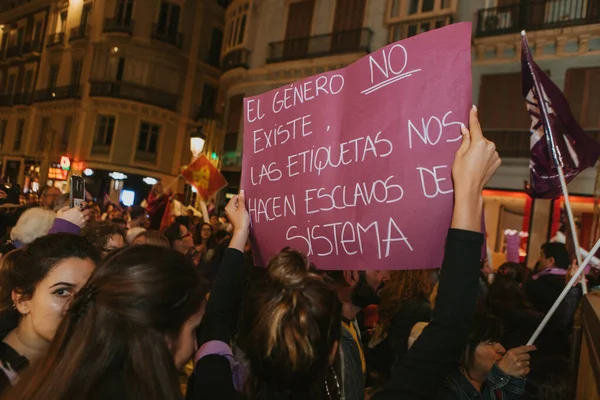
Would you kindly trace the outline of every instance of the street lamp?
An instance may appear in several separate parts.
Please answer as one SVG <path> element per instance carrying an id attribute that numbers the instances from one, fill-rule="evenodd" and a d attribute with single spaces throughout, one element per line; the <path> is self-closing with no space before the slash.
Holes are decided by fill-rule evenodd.
<path id="1" fill-rule="evenodd" d="M 205 138 L 203 136 L 202 129 L 201 127 L 191 134 L 190 139 L 190 148 L 194 159 L 198 158 L 201 154 L 204 147 L 205 142 Z"/>

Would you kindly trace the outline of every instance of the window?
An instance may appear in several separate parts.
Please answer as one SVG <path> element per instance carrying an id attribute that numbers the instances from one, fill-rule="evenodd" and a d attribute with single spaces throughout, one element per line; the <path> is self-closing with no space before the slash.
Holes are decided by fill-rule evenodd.
<path id="1" fill-rule="evenodd" d="M 115 125 L 115 116 L 98 115 L 96 124 L 96 128 L 94 140 L 92 148 L 92 154 L 108 154 L 112 145 L 112 141 L 114 133 Z"/>
<path id="2" fill-rule="evenodd" d="M 43 151 L 48 145 L 48 138 L 50 126 L 50 119 L 49 117 L 45 117 L 41 119 L 40 129 L 39 140 L 37 141 L 36 150 L 37 151 Z"/>
<path id="3" fill-rule="evenodd" d="M 221 50 L 223 43 L 223 31 L 215 28 L 212 31 L 210 47 L 206 61 L 208 64 L 219 67 Z"/>
<path id="4" fill-rule="evenodd" d="M 61 136 L 60 145 L 60 151 L 63 152 L 67 151 L 70 137 L 71 129 L 72 129 L 73 117 L 71 116 L 66 116 L 64 122 L 63 131 Z"/>
<path id="5" fill-rule="evenodd" d="M 600 68 L 588 68 L 568 69 L 566 74 L 565 85 L 565 96 L 567 97 L 573 115 L 583 128 L 587 130 L 600 130 L 600 99 L 595 95 L 600 87 Z"/>
<path id="6" fill-rule="evenodd" d="M 283 56 L 287 59 L 301 57 L 307 54 L 309 46 L 309 40 L 307 39 L 311 34 L 314 6 L 314 0 L 304 0 L 289 4 L 283 52 Z"/>
<path id="7" fill-rule="evenodd" d="M 124 72 L 125 68 L 125 58 L 121 57 L 120 59 L 119 57 L 118 63 L 115 80 L 118 81 L 122 81 L 123 79 Z"/>
<path id="8" fill-rule="evenodd" d="M 92 2 L 89 2 L 83 5 L 80 23 L 80 29 L 86 30 L 84 29 L 87 28 L 87 27 L 89 19 L 92 9 Z"/>
<path id="9" fill-rule="evenodd" d="M 41 44 L 42 26 L 43 22 L 41 21 L 37 21 L 35 25 L 34 31 L 33 38 L 34 49 L 39 51 L 39 48 Z"/>
<path id="10" fill-rule="evenodd" d="M 21 149 L 24 132 L 25 123 L 25 119 L 20 119 L 17 121 L 17 125 L 15 137 L 13 145 L 13 151 L 20 151 Z"/>
<path id="11" fill-rule="evenodd" d="M 137 149 L 138 151 L 152 153 L 156 153 L 159 133 L 160 131 L 160 127 L 159 125 L 146 122 L 142 122 L 140 125 L 139 137 Z"/>
<path id="12" fill-rule="evenodd" d="M 117 0 L 115 14 L 115 18 L 121 25 L 126 26 L 130 26 L 132 21 L 132 16 L 133 10 L 134 0 Z"/>
<path id="13" fill-rule="evenodd" d="M 31 93 L 32 89 L 33 81 L 33 75 L 34 71 L 30 69 L 25 72 L 25 74 L 23 86 L 23 93 L 27 94 Z"/>
<path id="14" fill-rule="evenodd" d="M 202 103 L 200 109 L 200 118 L 213 118 L 217 100 L 218 93 L 218 89 L 208 84 L 204 84 L 203 88 L 202 97 Z"/>
<path id="15" fill-rule="evenodd" d="M 162 0 L 160 7 L 157 28 L 158 33 L 162 35 L 166 35 L 169 37 L 174 38 L 177 36 L 179 25 L 179 21 L 181 12 L 181 8 L 179 5 Z"/>
<path id="16" fill-rule="evenodd" d="M 391 24 L 390 27 L 390 37 L 389 41 L 393 42 L 408 38 L 427 31 L 443 27 L 453 23 L 453 17 L 450 13 L 445 15 L 436 16 L 423 20 L 413 20 Z"/>
<path id="17" fill-rule="evenodd" d="M 529 131 L 531 122 L 525 107 L 525 101 L 522 95 L 522 81 L 521 72 L 517 73 L 486 75 L 482 76 L 479 100 L 479 114 L 481 123 L 484 129 L 506 131 L 518 131 L 525 132 Z"/>
<path id="18" fill-rule="evenodd" d="M 243 112 L 243 103 L 244 95 L 236 95 L 229 99 L 228 115 L 226 123 L 226 131 L 223 152 L 232 152 L 237 151 L 238 140 L 240 124 Z"/>
<path id="19" fill-rule="evenodd" d="M 64 33 L 66 30 L 68 12 L 65 10 L 66 11 L 62 11 L 59 15 L 59 18 L 57 22 L 56 33 Z"/>
<path id="20" fill-rule="evenodd" d="M 50 90 L 53 90 L 57 87 L 57 83 L 59 71 L 59 65 L 55 64 L 50 66 L 49 71 L 47 88 Z"/>
<path id="21" fill-rule="evenodd" d="M 6 89 L 6 95 L 11 96 L 14 92 L 15 83 L 16 79 L 16 75 L 15 73 L 11 73 L 10 75 L 9 73 L 8 81 Z"/>
<path id="22" fill-rule="evenodd" d="M 74 60 L 72 64 L 71 75 L 71 86 L 79 86 L 82 72 L 83 62 L 82 60 Z"/>
<path id="23" fill-rule="evenodd" d="M 17 31 L 17 41 L 16 46 L 20 49 L 22 48 L 24 39 L 24 29 L 23 27 L 19 27 Z"/>
<path id="24" fill-rule="evenodd" d="M 245 37 L 246 24 L 248 16 L 249 4 L 247 3 L 230 10 L 227 18 L 226 31 L 226 35 L 224 50 L 230 48 L 241 45 L 244 41 Z"/>
<path id="25" fill-rule="evenodd" d="M 6 133 L 7 128 L 8 120 L 0 120 L 0 150 L 3 150 L 4 148 L 4 144 Z"/>
<path id="26" fill-rule="evenodd" d="M 426 14 L 449 11 L 452 7 L 452 0 L 390 0 L 389 4 L 388 15 L 390 19 L 399 19 L 397 18 L 416 16 L 422 14 Z"/>

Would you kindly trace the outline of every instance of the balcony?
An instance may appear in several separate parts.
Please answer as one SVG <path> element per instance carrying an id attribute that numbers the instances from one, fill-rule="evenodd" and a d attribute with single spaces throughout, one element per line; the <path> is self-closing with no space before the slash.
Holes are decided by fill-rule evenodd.
<path id="1" fill-rule="evenodd" d="M 232 69 L 239 68 L 249 69 L 249 60 L 250 50 L 243 48 L 232 51 L 227 52 L 221 61 L 221 68 L 223 73 Z"/>
<path id="2" fill-rule="evenodd" d="M 0 107 L 9 107 L 13 106 L 13 96 L 11 95 L 1 95 L 0 98 Z"/>
<path id="3" fill-rule="evenodd" d="M 33 99 L 34 102 L 40 102 L 80 98 L 81 94 L 79 85 L 72 85 L 70 86 L 66 86 L 49 89 L 39 90 L 34 92 Z"/>
<path id="4" fill-rule="evenodd" d="M 178 48 L 182 48 L 183 39 L 183 35 L 180 33 L 171 33 L 167 31 L 165 27 L 161 27 L 157 24 L 153 24 L 152 34 L 152 38 L 159 41 L 172 45 Z"/>
<path id="5" fill-rule="evenodd" d="M 113 18 L 106 18 L 104 22 L 104 27 L 103 29 L 104 33 L 123 33 L 127 34 L 132 35 L 134 26 L 134 21 L 132 20 Z"/>
<path id="6" fill-rule="evenodd" d="M 24 43 L 23 50 L 23 55 L 27 55 L 31 54 L 38 55 L 40 54 L 42 49 L 41 42 L 38 40 L 35 41 Z"/>
<path id="7" fill-rule="evenodd" d="M 33 101 L 33 97 L 32 93 L 18 93 L 20 94 L 15 94 L 13 98 L 13 104 L 16 105 L 31 105 Z"/>
<path id="8" fill-rule="evenodd" d="M 65 35 L 62 31 L 61 33 L 51 34 L 53 35 L 48 35 L 48 37 L 46 47 L 49 48 L 57 46 L 64 46 L 65 42 Z"/>
<path id="9" fill-rule="evenodd" d="M 97 81 L 91 83 L 91 87 L 90 96 L 99 97 L 110 97 L 136 101 L 167 109 L 176 112 L 179 99 L 179 95 L 164 92 L 153 88 L 132 83 L 126 82 Z"/>
<path id="10" fill-rule="evenodd" d="M 431 18 L 419 20 L 414 20 L 396 23 L 390 25 L 390 43 L 405 39 L 431 30 L 436 29 L 452 24 L 454 21 L 454 15 L 444 15 L 442 16 L 438 16 Z"/>
<path id="11" fill-rule="evenodd" d="M 600 0 L 530 0 L 507 6 L 497 7 L 479 10 L 476 33 L 476 37 L 483 37 L 515 33 L 525 30 L 531 31 L 600 23 Z"/>
<path id="12" fill-rule="evenodd" d="M 83 40 L 88 38 L 88 27 L 86 26 L 82 26 L 75 28 L 71 29 L 69 38 L 69 42 L 74 42 L 79 40 Z"/>
<path id="13" fill-rule="evenodd" d="M 484 128 L 485 137 L 496 145 L 496 149 L 501 158 L 507 157 L 516 158 L 530 158 L 530 131 L 485 130 Z M 600 131 L 596 130 L 586 130 L 587 133 L 596 140 L 600 142 Z"/>
<path id="14" fill-rule="evenodd" d="M 271 63 L 295 60 L 321 57 L 330 55 L 350 53 L 369 53 L 372 31 L 368 28 L 346 31 L 295 39 L 290 39 L 279 42 L 274 42 L 269 44 L 269 57 L 266 63 Z"/>
<path id="15" fill-rule="evenodd" d="M 23 53 L 23 49 L 22 46 L 16 46 L 12 47 L 9 47 L 7 50 L 6 54 L 6 58 L 10 59 L 13 58 L 18 58 L 22 57 Z"/>

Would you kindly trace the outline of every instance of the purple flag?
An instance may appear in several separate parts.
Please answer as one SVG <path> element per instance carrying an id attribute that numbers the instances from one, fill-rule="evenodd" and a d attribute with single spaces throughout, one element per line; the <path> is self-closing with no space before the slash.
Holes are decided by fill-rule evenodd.
<path id="1" fill-rule="evenodd" d="M 534 61 L 525 35 L 523 33 L 522 56 L 522 72 L 523 94 L 526 100 L 527 109 L 531 118 L 531 132 L 530 143 L 531 149 L 530 170 L 531 182 L 530 195 L 535 198 L 558 198 L 562 193 L 558 170 L 557 166 L 562 166 L 567 184 L 571 181 L 581 172 L 587 168 L 594 166 L 600 155 L 600 143 L 585 133 L 576 121 L 571 112 L 567 100 L 559 89 Z M 538 95 L 541 91 L 544 102 L 540 104 Z"/>

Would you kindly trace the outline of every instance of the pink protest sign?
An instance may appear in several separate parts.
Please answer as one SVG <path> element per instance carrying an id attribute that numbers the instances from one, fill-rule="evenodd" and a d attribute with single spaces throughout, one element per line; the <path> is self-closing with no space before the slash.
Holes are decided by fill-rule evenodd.
<path id="1" fill-rule="evenodd" d="M 461 142 L 460 124 L 468 122 L 468 113 L 471 106 L 471 24 L 460 23 L 386 46 L 342 69 L 314 76 L 245 100 L 242 184 L 251 218 L 251 241 L 256 265 L 266 265 L 269 259 L 288 246 L 305 252 L 318 269 L 416 269 L 440 267 L 452 211 L 453 197 L 451 170 L 454 154 Z"/>

